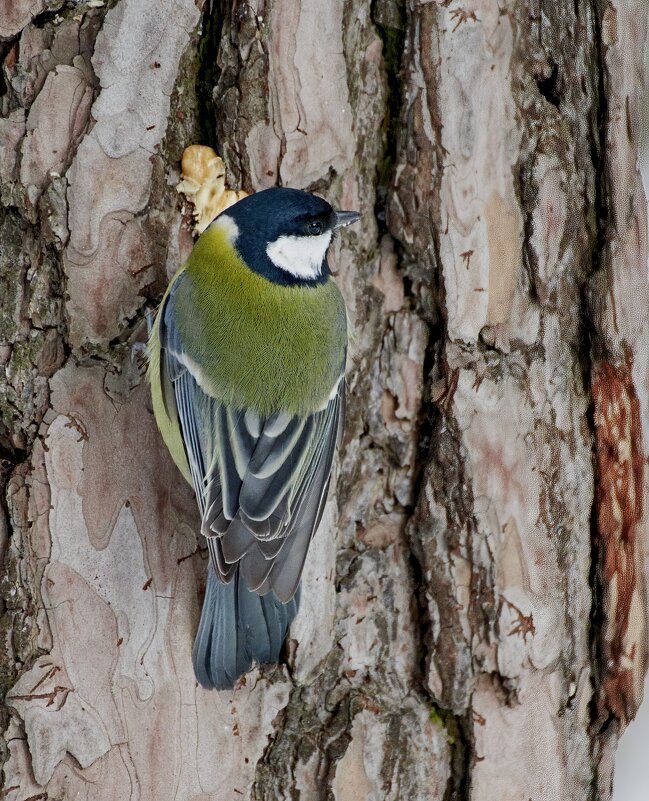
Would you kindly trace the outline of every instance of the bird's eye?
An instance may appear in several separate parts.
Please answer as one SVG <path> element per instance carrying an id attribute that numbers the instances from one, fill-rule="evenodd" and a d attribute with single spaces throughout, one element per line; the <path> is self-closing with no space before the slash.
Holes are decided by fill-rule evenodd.
<path id="1" fill-rule="evenodd" d="M 306 229 L 309 234 L 315 236 L 320 235 L 323 231 L 324 226 L 322 222 L 315 220 L 317 221 L 312 221 L 307 224 Z"/>

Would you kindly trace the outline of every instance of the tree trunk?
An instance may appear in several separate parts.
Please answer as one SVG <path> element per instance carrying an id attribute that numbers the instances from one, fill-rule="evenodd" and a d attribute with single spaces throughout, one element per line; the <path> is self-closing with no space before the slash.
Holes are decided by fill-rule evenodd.
<path id="1" fill-rule="evenodd" d="M 646 203 L 636 169 L 641 62 L 647 19 L 642 0 L 502 1 L 478 0 L 254 0 L 196 5 L 190 0 L 124 0 L 78 4 L 53 0 L 15 0 L 0 11 L 3 92 L 0 125 L 0 363 L 0 439 L 7 502 L 0 540 L 4 555 L 1 683 L 8 700 L 4 718 L 4 796 L 11 801 L 49 799 L 221 801 L 236 799 L 603 801 L 610 798 L 616 741 L 640 703 L 646 659 L 644 552 L 646 480 L 643 442 L 649 435 L 649 348 Z M 363 214 L 363 225 L 340 236 L 332 260 L 349 309 L 352 333 L 346 431 L 324 523 L 313 542 L 303 582 L 302 605 L 281 666 L 257 668 L 234 692 L 208 692 L 195 685 L 190 656 L 207 566 L 193 495 L 175 469 L 154 426 L 138 343 L 146 338 L 144 319 L 191 245 L 190 210 L 175 192 L 182 149 L 197 142 L 213 146 L 225 158 L 230 186 L 253 191 L 277 183 L 310 189 Z"/>

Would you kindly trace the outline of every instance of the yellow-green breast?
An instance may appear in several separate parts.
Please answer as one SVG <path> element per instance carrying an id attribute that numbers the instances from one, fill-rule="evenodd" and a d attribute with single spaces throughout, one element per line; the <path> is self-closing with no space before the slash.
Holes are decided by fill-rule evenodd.
<path id="1" fill-rule="evenodd" d="M 200 373 L 199 382 L 203 390 L 234 408 L 251 408 L 263 416 L 282 410 L 302 416 L 324 407 L 344 368 L 346 341 L 346 312 L 341 294 L 333 279 L 311 286 L 280 286 L 253 272 L 241 261 L 222 228 L 216 226 L 205 231 L 196 244 L 184 269 L 175 279 L 179 282 L 175 292 L 175 324 L 186 355 Z"/>

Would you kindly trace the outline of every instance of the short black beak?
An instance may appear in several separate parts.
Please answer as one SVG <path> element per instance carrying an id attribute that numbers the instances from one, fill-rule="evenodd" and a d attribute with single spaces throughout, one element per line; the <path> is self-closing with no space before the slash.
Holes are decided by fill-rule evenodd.
<path id="1" fill-rule="evenodd" d="M 350 225 L 358 221 L 361 217 L 360 213 L 353 211 L 334 211 L 334 220 L 333 231 Z"/>

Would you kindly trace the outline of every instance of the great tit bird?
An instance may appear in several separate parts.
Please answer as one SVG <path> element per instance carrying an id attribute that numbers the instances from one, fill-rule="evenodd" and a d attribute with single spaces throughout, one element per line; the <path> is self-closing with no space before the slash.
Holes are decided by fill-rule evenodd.
<path id="1" fill-rule="evenodd" d="M 288 627 L 298 611 L 300 580 L 309 544 L 322 516 L 336 445 L 342 429 L 347 338 L 345 304 L 330 274 L 326 254 L 335 231 L 360 219 L 355 211 L 335 211 L 323 198 L 289 188 L 271 188 L 243 198 L 216 218 L 197 241 L 186 263 L 173 278 L 156 316 L 149 343 L 149 374 L 155 418 L 175 463 L 195 490 L 209 553 L 208 579 L 201 617 L 193 649 L 194 673 L 202 686 L 226 690 L 255 663 L 277 662 Z"/>

